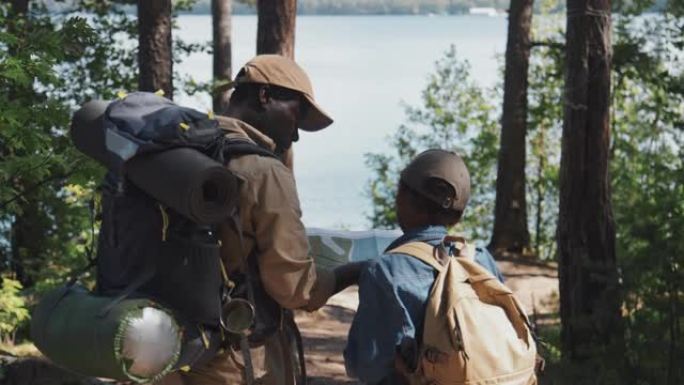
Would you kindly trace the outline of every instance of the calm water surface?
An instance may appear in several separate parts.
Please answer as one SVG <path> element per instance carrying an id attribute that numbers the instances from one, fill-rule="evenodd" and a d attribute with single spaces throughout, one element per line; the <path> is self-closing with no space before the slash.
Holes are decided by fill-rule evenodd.
<path id="1" fill-rule="evenodd" d="M 498 57 L 505 51 L 507 21 L 505 17 L 453 16 L 306 16 L 297 18 L 296 43 L 296 59 L 308 72 L 312 80 L 317 100 L 336 121 L 330 128 L 316 133 L 301 133 L 299 142 L 295 144 L 295 170 L 306 227 L 365 229 L 371 227 L 365 216 L 370 212 L 369 200 L 364 192 L 371 174 L 364 163 L 364 153 L 388 151 L 387 138 L 405 120 L 402 103 L 417 105 L 435 61 L 454 43 L 460 56 L 471 63 L 473 77 L 482 85 L 494 85 L 498 80 Z M 236 16 L 233 20 L 233 54 L 234 72 L 255 54 L 256 16 Z M 179 18 L 179 36 L 187 41 L 204 42 L 211 39 L 211 18 L 207 15 L 184 15 Z M 199 81 L 207 81 L 211 75 L 212 60 L 210 54 L 198 54 L 187 59 L 178 68 L 182 73 Z M 178 102 L 203 110 L 211 108 L 211 100 L 206 96 L 178 97 Z"/>

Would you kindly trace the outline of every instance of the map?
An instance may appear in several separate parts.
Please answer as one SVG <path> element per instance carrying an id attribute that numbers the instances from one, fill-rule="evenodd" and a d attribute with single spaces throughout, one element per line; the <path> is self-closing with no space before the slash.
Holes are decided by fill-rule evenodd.
<path id="1" fill-rule="evenodd" d="M 346 263 L 365 260 L 374 258 L 382 254 L 392 241 L 401 236 L 402 232 L 399 230 L 378 230 L 356 231 L 333 230 L 317 228 L 308 228 L 307 233 L 310 245 L 310 253 L 314 257 L 316 264 L 328 268 L 333 268 Z"/>

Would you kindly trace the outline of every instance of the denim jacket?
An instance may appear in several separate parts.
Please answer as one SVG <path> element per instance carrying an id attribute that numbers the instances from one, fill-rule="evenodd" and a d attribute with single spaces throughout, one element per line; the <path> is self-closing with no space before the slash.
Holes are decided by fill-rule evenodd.
<path id="1" fill-rule="evenodd" d="M 408 242 L 421 241 L 437 246 L 447 234 L 446 228 L 441 226 L 432 226 L 412 230 L 395 240 L 379 258 L 370 260 L 361 273 L 359 280 L 359 306 L 351 327 L 344 355 L 347 374 L 369 384 L 396 384 L 394 365 L 395 355 L 398 351 L 409 365 L 415 365 L 421 338 L 424 315 L 430 290 L 436 276 L 436 270 L 418 259 L 402 254 L 387 254 L 388 251 Z M 477 248 L 475 260 L 502 281 L 502 276 L 490 254 L 484 248 Z"/>

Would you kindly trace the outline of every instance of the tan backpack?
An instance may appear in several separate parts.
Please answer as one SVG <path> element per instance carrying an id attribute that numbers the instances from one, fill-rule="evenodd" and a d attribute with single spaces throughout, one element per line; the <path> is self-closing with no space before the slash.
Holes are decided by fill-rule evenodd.
<path id="1" fill-rule="evenodd" d="M 411 372 L 401 358 L 397 358 L 397 368 L 409 384 L 452 385 L 460 384 L 477 385 L 537 385 L 535 370 L 537 352 L 536 345 L 529 327 L 529 322 L 520 304 L 509 289 L 500 282 L 489 272 L 474 261 L 472 257 L 474 250 L 464 245 L 458 257 L 448 257 L 437 247 L 421 242 L 411 242 L 389 252 L 410 255 L 432 266 L 438 273 L 429 296 L 424 321 L 423 338 L 416 370 Z"/>

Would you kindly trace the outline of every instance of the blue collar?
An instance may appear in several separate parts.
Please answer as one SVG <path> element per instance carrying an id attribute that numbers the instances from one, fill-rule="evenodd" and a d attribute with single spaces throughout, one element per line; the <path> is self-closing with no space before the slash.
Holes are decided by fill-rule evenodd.
<path id="1" fill-rule="evenodd" d="M 420 241 L 435 244 L 441 241 L 448 233 L 446 227 L 442 226 L 427 226 L 412 229 L 405 231 L 403 235 L 395 240 L 387 247 L 386 252 L 409 242 Z"/>

